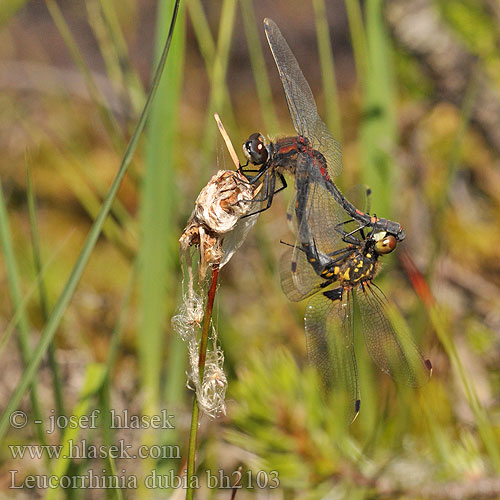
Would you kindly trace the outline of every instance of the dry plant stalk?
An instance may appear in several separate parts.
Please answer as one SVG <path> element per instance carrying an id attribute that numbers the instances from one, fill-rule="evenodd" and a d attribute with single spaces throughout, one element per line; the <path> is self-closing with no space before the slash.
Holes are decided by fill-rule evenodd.
<path id="1" fill-rule="evenodd" d="M 256 221 L 256 216 L 241 220 L 241 218 L 254 210 L 256 189 L 240 171 L 219 170 L 202 190 L 195 203 L 195 207 L 179 241 L 182 253 L 186 253 L 191 246 L 199 246 L 200 252 L 200 264 L 199 271 L 200 279 L 204 279 L 208 267 L 216 265 L 223 266 L 228 260 L 225 253 L 233 253 L 242 242 L 248 231 Z M 238 227 L 242 225 L 245 230 L 249 226 L 242 238 L 240 238 L 230 246 L 222 246 L 227 235 Z"/>
<path id="2" fill-rule="evenodd" d="M 225 394 L 227 386 L 227 380 L 223 370 L 224 353 L 217 342 L 217 332 L 211 321 L 211 313 L 215 291 L 215 282 L 220 268 L 226 264 L 244 240 L 248 232 L 255 223 L 258 215 L 245 216 L 257 210 L 259 203 L 254 200 L 261 187 L 251 184 L 240 170 L 236 154 L 220 121 L 216 115 L 217 122 L 237 169 L 236 171 L 219 170 L 202 190 L 196 200 L 194 209 L 180 239 L 181 260 L 187 275 L 187 286 L 184 286 L 183 301 L 176 315 L 172 319 L 172 326 L 188 346 L 189 364 L 187 372 L 188 386 L 195 391 L 198 407 L 212 418 L 225 413 Z M 194 246 L 199 248 L 198 280 L 196 286 L 194 281 L 192 256 L 190 249 Z M 212 281 L 205 279 L 209 268 L 212 270 Z"/>

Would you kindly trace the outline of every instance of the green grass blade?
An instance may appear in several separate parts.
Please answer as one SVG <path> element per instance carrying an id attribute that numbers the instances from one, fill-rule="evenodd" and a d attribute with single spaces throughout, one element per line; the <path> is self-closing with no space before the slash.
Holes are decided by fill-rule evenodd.
<path id="1" fill-rule="evenodd" d="M 216 137 L 217 132 L 213 117 L 214 112 L 224 110 L 228 96 L 224 89 L 230 50 L 230 46 L 234 23 L 236 8 L 236 0 L 224 0 L 221 9 L 217 46 L 214 60 L 209 99 L 207 109 L 207 113 L 205 123 L 205 131 L 202 143 L 202 159 L 204 168 L 207 168 L 215 151 Z"/>
<path id="2" fill-rule="evenodd" d="M 144 102 L 145 96 L 138 76 L 132 69 L 128 63 L 130 59 L 122 32 L 111 2 L 100 0 L 86 0 L 89 23 L 93 31 L 106 67 L 106 71 L 116 92 L 126 106 L 129 101 L 135 111 L 139 112 Z"/>
<path id="3" fill-rule="evenodd" d="M 115 476 L 115 477 L 119 476 L 116 466 L 116 463 L 114 459 L 110 456 L 108 458 L 111 476 Z M 118 487 L 113 489 L 114 495 L 114 497 L 118 500 L 123 500 L 123 494 L 121 488 Z"/>
<path id="4" fill-rule="evenodd" d="M 497 434 L 489 418 L 487 413 L 481 404 L 476 390 L 461 360 L 452 337 L 449 325 L 445 321 L 443 312 L 439 306 L 434 303 L 428 310 L 433 327 L 462 384 L 464 388 L 467 400 L 474 416 L 474 420 L 486 451 L 490 457 L 492 465 L 496 473 L 500 473 L 500 449 L 498 446 Z"/>
<path id="5" fill-rule="evenodd" d="M 86 368 L 83 385 L 81 389 L 77 404 L 71 411 L 71 415 L 74 415 L 78 421 L 83 416 L 88 414 L 92 399 L 101 385 L 105 374 L 105 369 L 102 364 L 94 363 L 90 363 Z M 81 429 L 78 425 L 73 428 L 69 425 L 65 430 L 61 442 L 61 449 L 60 456 L 55 463 L 53 472 L 53 476 L 60 478 L 65 475 L 67 475 L 68 469 L 71 463 L 71 449 L 75 444 L 79 443 L 79 436 Z M 49 488 L 45 497 L 48 500 L 53 500 L 60 497 L 62 492 L 61 488 Z"/>
<path id="6" fill-rule="evenodd" d="M 174 274 L 177 264 L 177 233 L 172 216 L 175 211 L 177 196 L 177 186 L 175 180 L 175 149 L 177 141 L 177 115 L 182 82 L 184 49 L 184 19 L 181 13 L 178 27 L 172 41 L 172 53 L 165 77 L 158 88 L 158 98 L 153 109 L 147 131 L 146 170 L 143 182 L 140 221 L 142 238 L 139 254 L 139 307 L 141 320 L 139 333 L 137 337 L 142 386 L 144 393 L 144 411 L 148 414 L 153 414 L 159 403 L 160 389 L 160 377 L 162 362 L 168 297 L 172 294 Z M 157 40 L 161 39 L 171 11 L 172 4 L 170 0 L 160 4 L 157 28 Z"/>
<path id="7" fill-rule="evenodd" d="M 210 29 L 207 19 L 204 13 L 203 7 L 200 0 L 187 0 L 186 4 L 190 17 L 201 54 L 206 66 L 207 73 L 211 75 L 213 66 L 212 65 L 215 58 L 216 47 Z"/>
<path id="8" fill-rule="evenodd" d="M 44 265 L 43 269 L 38 275 L 36 281 L 31 286 L 18 306 L 14 314 L 0 337 L 0 355 L 6 346 L 11 336 L 14 331 L 19 319 L 26 309 L 29 302 L 39 288 L 39 280 L 43 278 L 52 264 L 61 255 L 61 251 L 69 240 L 69 235 L 59 246 L 53 254 Z"/>
<path id="9" fill-rule="evenodd" d="M 334 61 L 328 26 L 325 3 L 324 0 L 313 0 L 320 63 L 321 67 L 322 81 L 323 89 L 325 97 L 325 111 L 326 123 L 340 144 L 342 144 L 342 130 L 339 100 L 336 81 Z"/>
<path id="10" fill-rule="evenodd" d="M 347 13 L 350 31 L 353 49 L 355 63 L 357 74 L 362 86 L 363 86 L 365 77 L 367 73 L 368 59 L 368 53 L 367 44 L 360 5 L 358 0 L 345 0 L 346 9 Z"/>
<path id="11" fill-rule="evenodd" d="M 125 87 L 125 80 L 119 63 L 120 61 L 115 51 L 115 47 L 111 39 L 109 32 L 106 27 L 101 7 L 102 2 L 99 0 L 86 0 L 86 4 L 88 23 L 92 30 L 96 39 L 98 46 L 106 68 L 106 72 L 114 90 L 123 102 Z"/>
<path id="12" fill-rule="evenodd" d="M 105 99 L 99 90 L 94 80 L 91 72 L 83 57 L 83 56 L 57 4 L 54 0 L 45 0 L 48 9 L 56 26 L 58 29 L 76 65 L 81 72 L 86 84 L 87 89 L 94 104 L 99 111 L 100 117 L 114 144 L 117 149 L 121 150 L 123 146 L 123 140 L 120 128 L 108 106 L 105 105 Z"/>
<path id="13" fill-rule="evenodd" d="M 115 443 L 111 415 L 110 411 L 112 407 L 110 397 L 112 385 L 112 376 L 126 321 L 133 290 L 136 283 L 137 273 L 137 266 L 134 265 L 120 304 L 117 320 L 113 329 L 105 363 L 105 375 L 102 380 L 102 384 L 99 388 L 99 399 L 102 418 L 102 423 L 101 428 L 104 443 L 110 446 Z"/>
<path id="14" fill-rule="evenodd" d="M 140 78 L 138 74 L 130 64 L 130 58 L 126 41 L 121 28 L 113 2 L 105 0 L 99 0 L 100 5 L 105 24 L 113 45 L 117 60 L 120 61 L 120 66 L 125 84 L 125 88 L 128 94 L 134 109 L 139 114 L 146 98 L 145 92 Z"/>
<path id="15" fill-rule="evenodd" d="M 479 70 L 473 73 L 462 102 L 459 124 L 453 139 L 450 157 L 447 165 L 446 172 L 440 199 L 436 205 L 436 212 L 434 216 L 436 220 L 440 220 L 444 208 L 448 200 L 449 194 L 453 180 L 456 174 L 463 151 L 464 138 L 470 124 L 471 117 L 476 100 L 478 96 L 479 86 L 482 74 Z"/>
<path id="16" fill-rule="evenodd" d="M 78 164 L 75 166 L 71 163 L 55 161 L 53 167 L 66 182 L 73 192 L 85 211 L 95 220 L 101 207 L 101 201 L 91 187 L 90 188 L 82 177 L 89 178 L 89 172 Z M 113 217 L 106 220 L 103 227 L 103 233 L 126 257 L 131 258 L 134 252 L 127 241 L 121 227 Z M 115 198 L 111 211 L 117 219 L 124 222 L 131 219 L 128 215 L 121 204 Z M 105 189 L 100 187 L 100 182 L 93 182 L 95 189 L 100 192 Z M 126 226 L 129 230 L 133 228 L 133 224 Z M 116 213 L 120 214 L 119 218 Z M 99 183 L 99 187 L 95 185 Z"/>
<path id="17" fill-rule="evenodd" d="M 368 44 L 368 70 L 362 87 L 364 108 L 360 134 L 361 144 L 361 162 L 363 170 L 362 174 L 363 182 L 369 186 L 374 194 L 373 199 L 373 212 L 386 217 L 391 217 L 394 186 L 397 181 L 396 176 L 393 157 L 397 141 L 397 130 L 394 105 L 396 98 L 391 46 L 383 17 L 383 0 L 374 0 L 367 3 L 366 18 L 366 33 Z"/>
<path id="18" fill-rule="evenodd" d="M 9 416 L 17 407 L 24 393 L 33 379 L 40 363 L 51 341 L 77 286 L 99 236 L 105 220 L 108 215 L 119 187 L 130 163 L 151 108 L 166 61 L 169 50 L 178 10 L 179 0 L 175 7 L 170 29 L 160 61 L 152 83 L 152 87 L 134 132 L 131 138 L 118 171 L 107 196 L 103 202 L 100 212 L 90 230 L 86 241 L 71 273 L 45 327 L 42 332 L 40 340 L 27 367 L 24 372 L 22 378 L 8 402 L 0 419 L 0 440 L 4 436 L 9 424 Z"/>
<path id="19" fill-rule="evenodd" d="M 25 308 L 21 307 L 22 302 L 21 281 L 17 265 L 8 218 L 6 204 L 3 193 L 3 187 L 0 180 L 0 240 L 5 260 L 6 274 L 10 297 L 13 305 L 14 310 L 19 310 L 20 314 L 17 321 L 19 346 L 23 362 L 26 367 L 28 363 L 31 355 L 29 343 L 29 335 L 30 327 Z M 30 396 L 34 420 L 41 420 L 41 411 L 35 381 L 31 381 Z M 46 444 L 45 435 L 40 425 L 35 425 L 38 438 L 42 444 Z"/>
<path id="20" fill-rule="evenodd" d="M 3 0 L 0 4 L 0 28 L 9 21 L 11 17 L 27 3 L 27 0 Z"/>
<path id="21" fill-rule="evenodd" d="M 262 29 L 262 19 L 257 24 L 251 0 L 240 0 L 243 21 L 252 70 L 265 127 L 268 134 L 273 135 L 279 133 L 279 125 L 273 103 L 271 89 L 262 48 L 258 32 L 258 28 Z"/>
<path id="22" fill-rule="evenodd" d="M 38 289 L 41 312 L 45 323 L 48 321 L 49 313 L 49 307 L 45 285 L 42 273 L 43 268 L 40 247 L 40 243 L 36 210 L 35 196 L 31 169 L 28 162 L 27 169 L 27 192 L 29 213 L 34 265 L 35 271 L 38 277 Z M 57 415 L 65 415 L 63 393 L 55 351 L 54 342 L 50 342 L 48 349 L 48 354 L 49 366 L 52 373 L 53 386 Z"/>
<path id="23" fill-rule="evenodd" d="M 60 145 L 58 139 L 62 132 L 45 128 L 35 128 L 18 113 L 16 109 L 11 110 L 20 125 L 30 137 L 33 143 L 39 143 L 47 140 L 51 142 L 58 154 L 56 159 L 52 163 L 52 168 L 56 169 L 59 175 L 64 178 L 78 200 L 91 219 L 95 219 L 99 211 L 101 203 L 99 197 L 104 198 L 107 192 L 107 187 L 102 179 L 95 176 L 76 154 Z M 136 230 L 136 224 L 118 198 L 113 201 L 112 212 L 113 218 L 106 220 L 103 231 L 107 238 L 119 248 L 125 256 L 130 258 L 134 252 L 133 243 L 128 240 L 120 227 L 125 227 L 135 240 Z"/>
<path id="24" fill-rule="evenodd" d="M 204 61 L 206 71 L 209 77 L 210 84 L 212 85 L 214 80 L 214 74 L 215 62 L 217 55 L 217 51 L 215 43 L 210 30 L 209 24 L 204 11 L 203 6 L 199 0 L 188 0 L 187 5 L 195 33 L 198 42 L 198 46 Z M 224 110 L 225 121 L 229 129 L 234 129 L 236 126 L 236 121 L 231 108 Z M 230 96 L 225 79 L 221 82 L 217 82 L 221 86 L 220 94 L 224 96 Z M 202 156 L 206 163 L 210 155 L 210 150 L 204 153 L 202 147 Z M 208 117 L 208 125 L 212 126 L 210 113 Z M 221 113 L 221 108 L 217 110 Z M 208 133 L 211 133 L 209 129 Z"/>

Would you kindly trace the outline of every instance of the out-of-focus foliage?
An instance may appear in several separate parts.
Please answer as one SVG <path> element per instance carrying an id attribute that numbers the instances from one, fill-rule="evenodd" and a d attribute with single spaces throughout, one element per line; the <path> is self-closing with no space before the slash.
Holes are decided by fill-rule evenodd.
<path id="1" fill-rule="evenodd" d="M 346 189 L 374 175 L 372 201 L 378 216 L 400 221 L 408 233 L 405 242 L 387 259 L 376 282 L 399 307 L 419 345 L 433 363 L 434 373 L 428 385 L 419 390 L 398 387 L 375 367 L 365 351 L 359 317 L 355 334 L 362 402 L 358 419 L 350 426 L 341 425 L 331 402 L 323 402 L 316 377 L 307 366 L 303 324 L 304 304 L 290 304 L 280 290 L 278 264 L 285 242 L 293 243 L 285 221 L 285 208 L 294 186 L 276 196 L 271 209 L 261 215 L 253 232 L 221 274 L 214 315 L 228 378 L 227 416 L 214 421 L 201 419 L 197 461 L 202 483 L 205 469 L 279 472 L 279 490 L 240 489 L 236 498 L 376 498 L 444 498 L 456 482 L 466 498 L 478 498 L 473 489 L 498 476 L 500 440 L 500 159 L 467 103 L 479 103 L 473 80 L 459 97 L 446 95 L 425 59 L 400 41 L 383 8 L 393 3 L 325 2 L 325 14 L 330 34 L 325 34 L 323 17 L 315 24 L 322 2 L 202 2 L 188 0 L 178 31 L 169 83 L 161 93 L 163 103 L 141 143 L 53 343 L 66 411 L 82 408 L 81 392 L 95 362 L 108 371 L 98 393 L 83 402 L 85 411 L 129 408 L 130 415 L 166 408 L 175 415 L 175 429 L 154 433 L 112 431 L 103 419 L 97 429 L 80 433 L 90 443 L 171 444 L 184 454 L 192 395 L 185 388 L 185 350 L 173 335 L 169 321 L 180 297 L 182 275 L 176 245 L 199 190 L 219 168 L 232 168 L 221 147 L 211 115 L 215 105 L 237 149 L 250 133 L 293 132 L 278 76 L 264 37 L 261 20 L 268 15 L 278 23 L 315 94 L 319 110 L 338 109 L 320 82 L 332 82 L 320 72 L 334 62 L 340 116 L 330 121 L 342 124 L 344 171 L 340 183 Z M 38 293 L 27 201 L 26 164 L 32 168 L 45 293 L 49 313 L 60 295 L 120 163 L 128 137 L 136 124 L 162 37 L 155 36 L 158 4 L 152 0 L 64 2 L 32 2 L 12 13 L 0 32 L 0 172 L 31 352 L 47 320 Z M 487 76 L 495 92 L 500 86 L 500 12 L 490 0 L 425 1 L 463 53 L 477 57 L 477 71 Z M 6 281 L 11 267 L 2 248 L 0 268 L 0 361 L 2 365 L 0 409 L 8 402 L 24 370 L 14 318 L 16 305 Z M 155 468 L 161 473 L 180 471 L 181 459 L 71 461 L 69 474 L 84 473 L 90 465 L 142 477 Z M 41 443 L 32 424 L 21 430 L 10 429 L 0 449 L 0 478 L 11 469 L 20 469 L 19 481 L 27 474 L 46 474 L 50 466 L 44 461 L 13 460 L 5 443 Z M 51 365 L 44 362 L 35 379 L 41 412 L 46 418 L 55 406 Z M 383 151 L 387 179 L 380 178 L 370 160 Z M 419 272 L 414 274 L 397 257 L 404 252 L 411 256 Z M 333 60 L 319 63 L 317 35 L 324 59 L 331 43 Z M 82 491 L 81 498 L 104 498 L 103 492 Z M 25 396 L 20 407 L 32 416 L 31 400 Z M 47 437 L 50 443 L 63 443 L 62 432 Z M 57 7 L 68 28 L 56 27 Z M 172 493 L 142 489 L 144 497 Z M 169 19 L 171 3 L 164 3 L 162 20 Z M 138 492 L 122 490 L 124 498 L 135 498 Z M 159 220 L 169 233 L 156 232 Z M 165 125 L 165 136 L 152 125 Z M 418 277 L 430 288 L 417 288 Z M 73 38 L 78 53 L 69 54 Z M 462 79 L 462 73 L 443 76 Z M 138 252 L 147 263 L 136 262 Z"/>

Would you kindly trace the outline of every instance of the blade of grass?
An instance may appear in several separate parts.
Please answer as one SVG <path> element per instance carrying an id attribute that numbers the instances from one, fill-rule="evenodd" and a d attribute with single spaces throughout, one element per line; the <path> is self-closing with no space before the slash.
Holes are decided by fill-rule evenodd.
<path id="1" fill-rule="evenodd" d="M 101 0 L 85 0 L 87 13 L 88 23 L 92 30 L 97 41 L 98 47 L 106 68 L 106 72 L 113 87 L 123 105 L 125 104 L 125 80 L 119 63 L 120 61 L 117 54 L 109 32 L 106 28 L 101 7 L 102 3 Z"/>
<path id="2" fill-rule="evenodd" d="M 443 188 L 441 192 L 441 197 L 435 208 L 435 212 L 434 216 L 435 220 L 442 220 L 442 214 L 448 200 L 449 192 L 459 164 L 463 149 L 464 137 L 469 126 L 472 112 L 478 94 L 481 75 L 481 71 L 474 71 L 472 75 L 471 79 L 467 87 L 463 100 L 460 112 L 459 123 L 454 137 L 452 143 L 449 160 L 447 165 L 445 178 L 443 184 Z"/>
<path id="3" fill-rule="evenodd" d="M 183 69 L 184 47 L 184 17 L 181 11 L 177 30 L 172 41 L 171 59 L 164 78 L 158 88 L 158 96 L 147 128 L 146 168 L 141 197 L 140 223 L 142 236 L 139 254 L 139 294 L 140 329 L 137 337 L 142 386 L 144 393 L 144 410 L 146 414 L 154 414 L 158 407 L 160 392 L 160 378 L 162 362 L 168 297 L 172 296 L 177 257 L 177 241 L 173 218 L 177 201 L 177 188 L 175 180 L 175 152 L 177 141 L 178 108 L 180 99 Z M 157 28 L 157 51 L 171 12 L 172 0 L 160 3 Z"/>
<path id="4" fill-rule="evenodd" d="M 131 102 L 135 111 L 139 113 L 143 105 L 146 98 L 145 92 L 138 74 L 130 64 L 130 59 L 127 44 L 119 23 L 115 7 L 113 3 L 106 0 L 99 0 L 106 28 L 112 41 L 117 60 L 119 61 L 125 84 L 125 88 L 128 93 Z"/>
<path id="5" fill-rule="evenodd" d="M 444 319 L 444 314 L 439 306 L 434 302 L 428 310 L 433 327 L 437 334 L 440 341 L 444 348 L 447 355 L 450 359 L 455 370 L 464 388 L 469 405 L 474 415 L 479 434 L 496 473 L 500 473 L 500 449 L 498 443 L 497 434 L 491 423 L 487 413 L 480 402 L 475 388 L 463 365 L 451 335 L 449 326 Z"/>
<path id="6" fill-rule="evenodd" d="M 324 0 L 313 0 L 318 47 L 321 68 L 322 82 L 325 99 L 326 123 L 340 144 L 342 144 L 342 131 L 340 109 L 332 47 L 330 42 L 330 38 L 325 4 Z"/>
<path id="7" fill-rule="evenodd" d="M 100 207 L 101 202 L 92 190 L 96 191 L 101 198 L 105 197 L 107 189 L 103 181 L 94 175 L 74 152 L 59 145 L 59 133 L 43 126 L 36 129 L 13 107 L 8 110 L 16 116 L 17 122 L 30 137 L 35 145 L 49 139 L 57 153 L 57 159 L 52 163 L 52 167 L 58 170 L 64 178 L 82 206 L 87 212 L 91 219 L 95 219 Z M 130 242 L 125 238 L 120 225 L 135 238 L 136 230 L 136 225 L 121 202 L 117 197 L 113 202 L 111 211 L 113 218 L 106 221 L 103 231 L 107 238 L 119 247 L 125 256 L 129 257 L 135 253 L 134 242 Z"/>
<path id="8" fill-rule="evenodd" d="M 137 341 L 143 398 L 143 413 L 149 415 L 157 414 L 160 405 L 161 395 L 160 386 L 164 356 L 166 319 L 169 308 L 173 309 L 174 303 L 168 299 L 174 296 L 174 287 L 177 264 L 177 232 L 172 215 L 175 211 L 178 199 L 175 167 L 176 149 L 178 142 L 178 115 L 182 86 L 185 43 L 185 28 L 183 9 L 180 10 L 178 27 L 172 41 L 171 58 L 164 78 L 159 86 L 157 99 L 147 128 L 146 167 L 141 195 L 140 227 L 142 236 L 139 254 L 139 303 L 140 325 Z M 155 55 L 157 58 L 172 6 L 172 0 L 160 1 L 157 19 Z M 146 430 L 141 436 L 143 444 L 152 445 L 157 437 L 152 430 Z M 155 467 L 154 460 L 142 460 L 141 468 L 145 475 Z M 174 392 L 166 396 L 178 400 L 184 387 L 180 384 L 171 388 Z M 184 369 L 182 364 L 167 364 L 167 370 L 180 370 L 172 378 L 178 378 Z M 139 495 L 143 499 L 152 497 L 152 490 L 141 488 Z M 172 346 L 169 342 L 169 354 Z"/>
<path id="9" fill-rule="evenodd" d="M 105 375 L 102 380 L 102 384 L 98 389 L 100 406 L 102 418 L 102 424 L 100 428 L 102 429 L 103 441 L 109 446 L 115 443 L 114 438 L 114 431 L 112 423 L 111 408 L 111 400 L 110 398 L 112 378 L 114 368 L 118 354 L 118 350 L 122 339 L 124 327 L 129 305 L 136 281 L 137 275 L 137 267 L 135 264 L 132 270 L 119 307 L 118 317 L 112 332 L 106 359 L 104 364 L 105 370 Z"/>
<path id="10" fill-rule="evenodd" d="M 215 58 L 216 47 L 210 29 L 206 16 L 205 16 L 202 4 L 200 0 L 187 0 L 186 4 L 190 17 L 201 54 L 206 66 L 206 70 L 209 75 L 211 74 L 213 68 L 212 63 Z"/>
<path id="11" fill-rule="evenodd" d="M 203 58 L 210 83 L 213 83 L 214 76 L 215 60 L 217 56 L 215 43 L 212 36 L 209 25 L 200 0 L 188 0 L 187 4 L 197 40 L 199 48 Z M 231 107 L 225 111 L 226 119 L 234 129 L 236 126 L 236 121 Z M 229 95 L 229 91 L 225 80 L 219 82 L 223 87 L 221 91 L 222 95 Z"/>
<path id="12" fill-rule="evenodd" d="M 363 182 L 370 186 L 375 194 L 374 199 L 375 213 L 382 213 L 386 217 L 390 217 L 394 192 L 394 186 L 397 181 L 393 156 L 397 142 L 397 131 L 394 104 L 396 99 L 391 47 L 383 16 L 383 0 L 374 0 L 367 3 L 366 16 L 366 32 L 368 44 L 368 72 L 364 81 L 363 92 L 364 109 L 360 135 L 363 175 Z"/>
<path id="13" fill-rule="evenodd" d="M 216 128 L 213 122 L 213 115 L 215 111 L 221 112 L 225 107 L 226 102 L 228 102 L 228 95 L 225 91 L 225 82 L 230 51 L 230 45 L 234 23 L 236 7 L 236 0 L 224 0 L 222 4 L 221 10 L 216 52 L 213 64 L 213 70 L 211 82 L 210 93 L 207 109 L 207 113 L 205 121 L 205 132 L 202 141 L 202 146 L 201 151 L 203 168 L 207 169 L 212 160 L 216 142 Z"/>
<path id="14" fill-rule="evenodd" d="M 0 28 L 10 20 L 10 18 L 14 16 L 16 12 L 22 8 L 27 2 L 27 0 L 3 0 L 0 4 Z"/>
<path id="15" fill-rule="evenodd" d="M 54 261 L 59 257 L 62 250 L 70 238 L 74 231 L 71 231 L 70 233 L 59 246 L 50 258 L 46 262 L 41 272 L 37 275 L 36 280 L 30 287 L 12 317 L 7 326 L 2 333 L 0 340 L 0 355 L 7 344 L 10 337 L 14 331 L 18 321 L 21 316 L 25 311 L 30 300 L 39 288 L 39 280 L 43 278 Z"/>
<path id="16" fill-rule="evenodd" d="M 116 466 L 115 460 L 113 459 L 111 455 L 109 455 L 108 458 L 109 465 L 110 469 L 110 473 L 112 477 L 116 477 L 118 476 L 118 472 Z M 114 495 L 117 500 L 123 500 L 123 494 L 121 488 L 118 487 L 113 489 Z"/>
<path id="17" fill-rule="evenodd" d="M 280 131 L 272 98 L 272 94 L 262 48 L 258 33 L 257 25 L 251 0 L 240 0 L 243 21 L 252 70 L 265 127 L 269 135 L 276 134 Z"/>
<path id="18" fill-rule="evenodd" d="M 413 287 L 424 305 L 433 327 L 463 386 L 471 410 L 474 415 L 479 434 L 496 472 L 500 472 L 500 450 L 496 433 L 485 410 L 482 405 L 472 382 L 473 378 L 468 375 L 457 350 L 451 334 L 450 328 L 443 310 L 437 303 L 424 277 L 417 268 L 409 255 L 403 252 L 400 256 L 400 260 Z"/>
<path id="19" fill-rule="evenodd" d="M 49 308 L 46 290 L 42 272 L 43 268 L 40 247 L 34 188 L 30 164 L 28 161 L 27 166 L 27 193 L 32 245 L 33 251 L 34 268 L 37 276 L 39 276 L 38 283 L 38 290 L 40 306 L 43 318 L 45 323 L 49 320 Z M 48 347 L 48 354 L 49 366 L 52 374 L 54 397 L 56 407 L 57 415 L 65 415 L 63 394 L 53 340 Z"/>
<path id="20" fill-rule="evenodd" d="M 345 0 L 346 9 L 347 13 L 350 31 L 353 49 L 355 63 L 357 74 L 362 86 L 368 70 L 368 54 L 367 43 L 365 35 L 362 15 L 359 0 Z"/>
<path id="21" fill-rule="evenodd" d="M 91 218 L 95 220 L 99 212 L 101 205 L 101 200 L 82 179 L 81 174 L 78 170 L 78 165 L 74 167 L 72 163 L 60 162 L 56 160 L 53 162 L 53 166 L 62 178 L 66 181 L 84 209 L 88 213 Z M 120 249 L 123 254 L 130 259 L 134 254 L 134 250 L 127 241 L 121 227 L 114 218 L 110 218 L 105 221 L 103 228 L 103 234 Z M 116 210 L 111 210 L 114 216 L 118 210 L 124 213 L 123 206 L 114 200 L 113 204 Z M 125 217 L 127 221 L 130 217 L 127 215 L 121 217 L 122 221 Z M 88 177 L 88 172 L 85 172 L 85 177 Z M 133 227 L 133 223 L 132 225 L 123 227 Z"/>
<path id="22" fill-rule="evenodd" d="M 26 313 L 26 309 L 21 307 L 22 297 L 19 273 L 14 251 L 6 204 L 3 193 L 3 187 L 0 179 L 0 239 L 5 261 L 6 274 L 9 293 L 14 310 L 19 310 L 20 314 L 17 321 L 18 335 L 18 341 L 22 359 L 25 366 L 29 363 L 31 352 L 29 343 L 30 329 L 29 321 Z M 41 412 L 35 381 L 31 381 L 30 396 L 34 420 L 42 421 Z M 45 435 L 40 425 L 35 425 L 37 436 L 41 444 L 46 444 Z"/>
<path id="23" fill-rule="evenodd" d="M 45 0 L 46 5 L 53 20 L 70 53 L 75 64 L 81 72 L 91 99 L 98 110 L 102 121 L 112 140 L 113 144 L 118 151 L 123 149 L 124 143 L 120 128 L 109 108 L 106 104 L 106 100 L 98 88 L 96 84 L 89 68 L 57 4 L 54 0 Z"/>
<path id="24" fill-rule="evenodd" d="M 86 0 L 89 25 L 92 29 L 97 40 L 102 57 L 106 66 L 106 71 L 116 92 L 120 97 L 123 107 L 127 108 L 131 104 L 135 112 L 139 112 L 144 102 L 145 96 L 139 77 L 132 69 L 129 63 L 130 59 L 127 48 L 112 2 L 100 0 Z"/>
<path id="25" fill-rule="evenodd" d="M 0 441 L 4 436 L 9 424 L 9 416 L 19 403 L 24 393 L 33 379 L 37 369 L 50 343 L 66 309 L 72 297 L 94 248 L 119 187 L 130 163 L 153 102 L 156 92 L 166 61 L 170 46 L 177 15 L 179 4 L 178 0 L 175 5 L 169 32 L 159 64 L 152 83 L 151 89 L 135 130 L 131 138 L 120 166 L 106 198 L 96 219 L 90 230 L 86 241 L 61 294 L 52 311 L 50 318 L 42 332 L 40 340 L 28 365 L 25 370 L 21 379 L 14 392 L 9 399 L 0 419 Z"/>
<path id="26" fill-rule="evenodd" d="M 83 415 L 88 415 L 91 402 L 101 384 L 105 374 L 105 368 L 102 364 L 94 363 L 90 363 L 85 370 L 84 380 L 76 406 L 71 411 L 71 415 L 74 415 L 78 421 Z M 67 426 L 62 436 L 60 457 L 55 461 L 53 473 L 54 481 L 58 481 L 54 478 L 60 478 L 66 474 L 71 463 L 71 448 L 77 443 L 81 429 L 78 425 L 73 428 Z M 60 497 L 64 490 L 60 488 L 49 488 L 45 497 L 46 500 L 53 500 Z"/>

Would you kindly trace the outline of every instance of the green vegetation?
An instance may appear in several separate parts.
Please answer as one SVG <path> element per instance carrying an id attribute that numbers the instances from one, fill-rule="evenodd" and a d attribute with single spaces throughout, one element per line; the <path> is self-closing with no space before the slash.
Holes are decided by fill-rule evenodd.
<path id="1" fill-rule="evenodd" d="M 500 152 L 484 133 L 477 110 L 485 78 L 496 92 L 500 78 L 500 11 L 488 0 L 428 3 L 460 49 L 475 58 L 475 76 L 458 74 L 466 82 L 460 95 L 447 96 L 423 60 L 399 40 L 388 20 L 386 6 L 396 2 L 345 0 L 334 13 L 330 2 L 319 1 L 275 3 L 271 10 L 250 1 L 182 2 L 167 60 L 164 51 L 175 2 L 164 0 L 155 5 L 141 0 L 28 3 L 9 0 L 0 11 L 0 121 L 2 156 L 0 175 L 0 241 L 1 245 L 0 360 L 3 366 L 0 387 L 0 472 L 8 489 L 13 468 L 17 486 L 30 474 L 73 478 L 93 470 L 102 477 L 137 476 L 138 490 L 128 490 L 123 483 L 101 490 L 52 489 L 40 494 L 55 498 L 136 498 L 153 498 L 180 493 L 170 481 L 144 483 L 153 472 L 165 478 L 179 475 L 186 466 L 193 396 L 186 388 L 186 348 L 169 325 L 183 290 L 177 242 L 200 189 L 218 169 L 233 167 L 224 153 L 212 115 L 218 111 L 237 150 L 250 133 L 287 134 L 293 131 L 282 90 L 263 32 L 262 19 L 270 15 L 280 27 L 312 87 L 320 112 L 342 143 L 344 158 L 343 189 L 364 182 L 372 188 L 371 212 L 403 223 L 407 240 L 385 262 L 376 283 L 396 302 L 407 326 L 435 368 L 431 382 L 419 390 L 397 386 L 376 368 L 365 351 L 359 317 L 355 332 L 362 405 L 358 419 L 347 429 L 335 413 L 335 401 L 323 402 L 317 378 L 307 366 L 303 320 L 305 303 L 290 304 L 279 286 L 280 241 L 292 241 L 285 222 L 285 207 L 293 187 L 278 195 L 228 265 L 221 270 L 213 315 L 228 377 L 227 416 L 213 420 L 200 413 L 196 465 L 201 489 L 194 489 L 194 498 L 209 498 L 206 471 L 224 471 L 233 485 L 239 465 L 244 470 L 237 499 L 263 496 L 255 482 L 279 478 L 278 498 L 447 498 L 453 484 L 467 498 L 479 498 L 473 487 L 500 475 L 500 315 Z M 121 440 L 133 447 L 163 448 L 172 452 L 129 459 L 106 455 L 95 458 L 15 459 L 8 445 L 62 445 L 62 453 L 84 439 L 88 445 L 109 448 Z M 132 415 L 174 415 L 172 428 L 118 429 L 110 416 L 125 409 Z M 61 428 L 47 433 L 50 418 L 62 414 L 83 417 L 98 412 L 98 425 Z M 28 424 L 16 429 L 10 417 L 14 411 L 26 412 Z M 500 497 L 498 485 L 487 498 Z M 230 498 L 230 490 L 211 494 Z"/>

